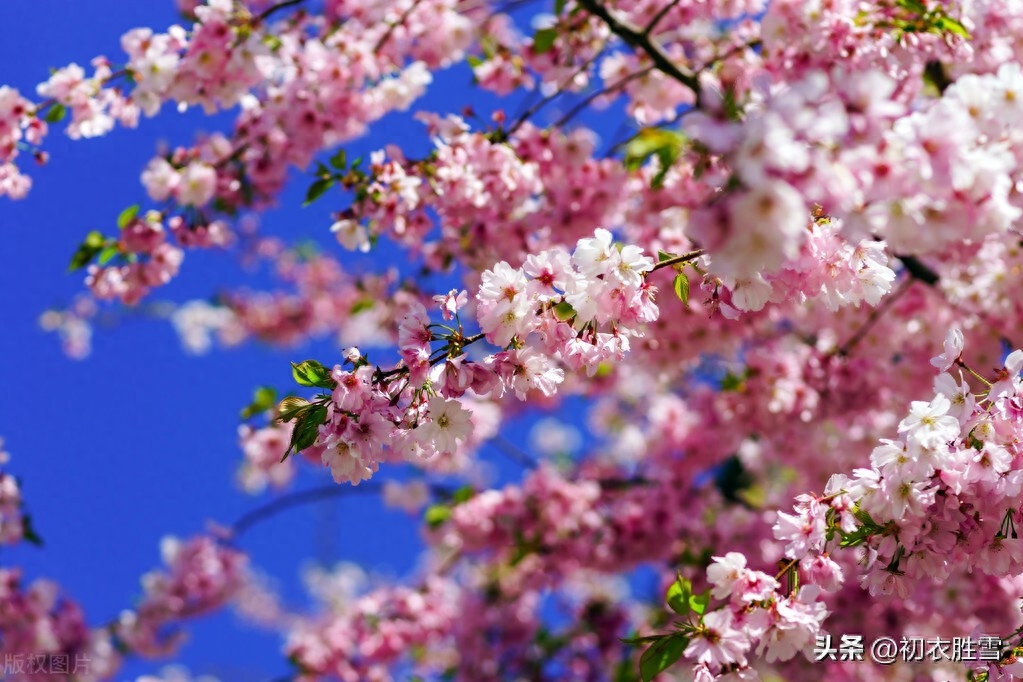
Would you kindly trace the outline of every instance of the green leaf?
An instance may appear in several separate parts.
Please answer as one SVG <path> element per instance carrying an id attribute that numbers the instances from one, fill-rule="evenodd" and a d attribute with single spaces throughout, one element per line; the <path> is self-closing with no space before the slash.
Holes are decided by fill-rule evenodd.
<path id="1" fill-rule="evenodd" d="M 356 301 L 353 305 L 350 311 L 350 315 L 354 316 L 360 313 L 371 309 L 375 307 L 375 300 L 368 298 L 363 298 Z"/>
<path id="2" fill-rule="evenodd" d="M 112 258 L 120 253 L 119 248 L 115 245 L 104 248 L 99 254 L 97 261 L 100 266 L 107 264 Z"/>
<path id="3" fill-rule="evenodd" d="M 576 312 L 573 306 L 565 300 L 555 305 L 554 311 L 559 320 L 566 321 L 576 316 Z"/>
<path id="4" fill-rule="evenodd" d="M 346 170 L 347 164 L 346 153 L 344 149 L 339 149 L 329 160 L 330 165 L 337 170 L 342 171 Z"/>
<path id="5" fill-rule="evenodd" d="M 700 615 L 704 614 L 710 601 L 710 592 L 708 591 L 700 594 L 694 594 L 689 597 L 689 606 L 692 611 Z"/>
<path id="6" fill-rule="evenodd" d="M 67 111 L 64 105 L 60 103 L 54 103 L 48 110 L 44 116 L 44 120 L 49 123 L 57 123 L 65 118 Z"/>
<path id="7" fill-rule="evenodd" d="M 680 659 L 689 643 L 689 638 L 679 632 L 665 637 L 650 646 L 642 655 L 640 659 L 640 674 L 643 682 L 650 682 L 657 675 L 675 663 Z"/>
<path id="8" fill-rule="evenodd" d="M 306 400 L 297 396 L 286 396 L 280 403 L 278 407 L 278 415 L 277 420 L 281 422 L 288 422 L 298 417 L 302 412 L 310 407 L 310 403 Z"/>
<path id="9" fill-rule="evenodd" d="M 434 504 L 427 508 L 424 515 L 424 520 L 431 529 L 435 529 L 447 521 L 451 517 L 452 511 L 448 505 L 444 504 Z"/>
<path id="10" fill-rule="evenodd" d="M 566 0 L 555 0 L 554 7 L 554 15 L 560 16 L 562 13 L 566 4 Z"/>
<path id="11" fill-rule="evenodd" d="M 741 375 L 734 374 L 733 372 L 729 371 L 722 380 L 721 386 L 721 390 L 726 392 L 739 391 L 745 386 L 745 372 Z"/>
<path id="12" fill-rule="evenodd" d="M 294 380 L 301 386 L 327 388 L 333 389 L 337 383 L 330 377 L 330 370 L 316 360 L 307 360 L 298 364 L 292 362 L 293 374 Z"/>
<path id="13" fill-rule="evenodd" d="M 335 181 L 333 177 L 321 178 L 312 183 L 307 192 L 306 198 L 302 207 L 308 206 L 325 193 L 329 188 L 333 186 Z"/>
<path id="14" fill-rule="evenodd" d="M 275 405 L 277 398 L 277 393 L 274 388 L 267 386 L 261 386 L 255 390 L 252 402 L 241 411 L 241 419 L 246 420 L 258 414 L 266 412 L 272 409 Z"/>
<path id="15" fill-rule="evenodd" d="M 961 37 L 967 40 L 971 40 L 972 36 L 961 22 L 947 15 L 943 15 L 935 21 L 935 27 L 941 32 L 950 33 Z"/>
<path id="16" fill-rule="evenodd" d="M 533 38 L 533 52 L 536 54 L 543 54 L 551 50 L 559 34 L 557 28 L 546 28 L 537 31 Z"/>
<path id="17" fill-rule="evenodd" d="M 470 67 L 474 68 L 478 67 L 483 64 L 485 60 L 475 55 L 470 55 L 466 58 Z"/>
<path id="18" fill-rule="evenodd" d="M 466 485 L 461 487 L 454 491 L 451 497 L 452 504 L 461 504 L 471 499 L 476 495 L 476 491 L 474 487 L 470 485 Z"/>
<path id="19" fill-rule="evenodd" d="M 662 186 L 668 172 L 681 155 L 686 139 L 681 132 L 657 128 L 646 128 L 641 130 L 627 143 L 625 149 L 624 166 L 630 170 L 636 170 L 642 167 L 651 156 L 657 156 L 660 168 L 652 180 L 652 187 L 657 188 Z"/>
<path id="20" fill-rule="evenodd" d="M 140 207 L 137 203 L 123 210 L 119 215 L 117 221 L 118 228 L 123 230 L 139 215 Z"/>
<path id="21" fill-rule="evenodd" d="M 669 607 L 678 615 L 683 616 L 687 615 L 690 610 L 689 600 L 692 595 L 692 587 L 690 581 L 684 578 L 679 573 L 676 580 L 669 587 L 665 596 L 665 600 Z"/>
<path id="22" fill-rule="evenodd" d="M 103 234 L 97 231 L 91 231 L 87 235 L 84 241 L 78 248 L 72 257 L 69 267 L 69 271 L 77 270 L 89 264 L 97 254 L 105 248 L 106 244 L 106 239 Z"/>
<path id="23" fill-rule="evenodd" d="M 302 412 L 296 421 L 289 447 L 281 461 L 285 460 L 291 452 L 301 452 L 314 444 L 318 435 L 318 427 L 326 421 L 327 415 L 327 408 L 322 405 L 316 405 Z"/>
<path id="24" fill-rule="evenodd" d="M 43 541 L 34 528 L 31 515 L 26 514 L 22 514 L 22 526 L 23 530 L 22 535 L 23 540 L 38 547 L 43 546 Z"/>
<path id="25" fill-rule="evenodd" d="M 658 250 L 658 262 L 662 262 L 666 260 L 670 260 L 670 259 L 675 257 L 675 254 L 661 250 Z"/>
<path id="26" fill-rule="evenodd" d="M 646 636 L 640 636 L 628 638 L 620 638 L 620 640 L 623 644 L 635 646 L 636 645 L 647 644 L 658 641 L 664 638 L 666 635 L 650 635 Z"/>
<path id="27" fill-rule="evenodd" d="M 684 305 L 688 304 L 690 289 L 689 279 L 685 273 L 678 273 L 674 279 L 674 290 L 678 298 Z"/>

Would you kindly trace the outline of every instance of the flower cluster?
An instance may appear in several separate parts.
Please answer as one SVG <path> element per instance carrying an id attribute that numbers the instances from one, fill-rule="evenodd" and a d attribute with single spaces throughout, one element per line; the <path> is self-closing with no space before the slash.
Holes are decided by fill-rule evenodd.
<path id="1" fill-rule="evenodd" d="M 165 656 L 174 651 L 182 640 L 182 633 L 168 632 L 168 628 L 182 620 L 203 615 L 222 607 L 241 591 L 247 580 L 247 557 L 236 550 L 222 546 L 210 537 L 200 536 L 185 542 L 166 537 L 161 544 L 161 552 L 167 570 L 150 572 L 141 579 L 145 595 L 135 609 L 123 611 L 113 629 L 116 636 L 129 650 L 145 656 Z"/>

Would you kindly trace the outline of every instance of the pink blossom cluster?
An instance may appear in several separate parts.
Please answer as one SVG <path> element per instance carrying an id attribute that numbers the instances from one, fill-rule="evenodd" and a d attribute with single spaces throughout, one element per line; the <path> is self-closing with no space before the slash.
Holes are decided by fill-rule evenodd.
<path id="1" fill-rule="evenodd" d="M 60 593 L 57 584 L 46 580 L 37 580 L 28 585 L 23 584 L 21 569 L 4 567 L 0 572 L 0 652 L 6 662 L 5 678 L 18 682 L 40 682 L 51 677 L 49 667 L 33 670 L 26 658 L 31 655 L 43 656 L 46 661 L 55 656 L 66 657 L 68 670 L 77 665 L 80 679 L 90 682 L 109 678 L 119 666 L 120 659 L 109 632 L 102 629 L 89 629 L 80 606 Z M 23 664 L 15 669 L 15 661 L 19 661 Z"/>
<path id="2" fill-rule="evenodd" d="M 33 104 L 20 95 L 18 91 L 7 86 L 0 86 L 0 196 L 9 196 L 14 199 L 24 198 L 31 186 L 31 180 L 20 172 L 15 162 L 20 152 L 19 147 L 23 140 L 29 144 L 38 146 L 47 133 L 48 127 L 46 123 L 35 116 Z"/>
<path id="3" fill-rule="evenodd" d="M 295 476 L 296 471 L 293 460 L 282 461 L 288 448 L 292 433 L 292 427 L 288 424 L 275 423 L 261 428 L 255 428 L 249 425 L 240 425 L 239 430 L 239 439 L 243 454 L 243 461 L 237 473 L 238 483 L 245 492 L 251 494 L 258 494 L 270 487 L 276 489 L 287 487 Z"/>
<path id="4" fill-rule="evenodd" d="M 812 647 L 828 613 L 819 585 L 806 585 L 795 594 L 786 594 L 777 579 L 764 573 L 746 568 L 746 558 L 739 552 L 731 552 L 722 557 L 715 557 L 707 570 L 707 578 L 712 587 L 710 596 L 728 601 L 724 606 L 703 615 L 684 653 L 685 657 L 694 662 L 693 679 L 705 682 L 727 676 L 731 679 L 756 680 L 759 676 L 749 665 L 746 654 L 761 656 L 766 662 L 787 661 L 799 655 L 810 657 Z"/>
<path id="5" fill-rule="evenodd" d="M 338 481 L 357 483 L 372 476 L 384 456 L 384 447 L 410 460 L 428 459 L 438 453 L 451 455 L 473 433 L 472 414 L 458 400 L 467 393 L 499 398 L 508 390 L 524 401 L 532 391 L 551 397 L 565 376 L 557 361 L 592 374 L 606 360 L 621 359 L 629 347 L 629 337 L 642 335 L 642 325 L 656 318 L 657 308 L 653 301 L 654 289 L 643 279 L 654 263 L 635 246 L 616 247 L 609 232 L 599 228 L 593 238 L 579 240 L 573 255 L 559 248 L 529 258 L 520 270 L 502 262 L 483 273 L 475 310 L 482 336 L 502 350 L 479 362 L 470 362 L 460 350 L 466 339 L 458 331 L 450 338 L 445 363 L 433 357 L 434 327 L 423 304 L 413 301 L 398 324 L 398 347 L 403 363 L 393 372 L 403 383 L 381 381 L 380 370 L 371 368 L 356 349 L 349 360 L 355 367 L 350 371 L 337 366 L 330 375 L 335 385 L 315 448 Z M 438 298 L 444 317 L 450 319 L 467 301 L 467 296 L 453 294 Z M 541 346 L 528 345 L 536 333 Z"/>
<path id="6" fill-rule="evenodd" d="M 86 281 L 94 296 L 100 300 L 116 298 L 127 304 L 137 303 L 150 289 L 164 285 L 177 275 L 184 256 L 183 250 L 167 241 L 167 233 L 158 212 L 152 211 L 141 218 L 131 221 L 122 231 L 117 244 L 117 252 L 125 256 L 126 263 L 122 265 L 89 265 Z"/>
<path id="7" fill-rule="evenodd" d="M 15 544 L 21 541 L 25 531 L 22 507 L 23 502 L 20 487 L 16 478 L 12 475 L 4 471 L 0 471 L 0 545 L 8 545 Z M 3 439 L 0 437 L 0 465 L 5 464 L 9 461 L 9 456 L 3 450 Z"/>
<path id="8" fill-rule="evenodd" d="M 239 551 L 223 546 L 208 536 L 199 536 L 184 542 L 168 536 L 161 544 L 161 554 L 167 569 L 147 573 L 142 580 L 144 595 L 140 603 L 133 609 L 122 612 L 113 628 L 114 635 L 131 651 L 147 657 L 165 656 L 174 651 L 181 643 L 184 634 L 171 630 L 179 621 L 207 614 L 222 607 L 241 591 L 247 580 L 247 557 Z"/>
<path id="9" fill-rule="evenodd" d="M 341 609 L 297 622 L 288 632 L 284 650 L 297 667 L 299 680 L 313 680 L 325 677 L 351 682 L 366 680 L 393 680 L 388 670 L 398 661 L 411 659 L 412 669 L 441 668 L 437 663 L 447 653 L 449 661 L 454 661 L 454 653 L 445 641 L 461 615 L 458 587 L 452 580 L 437 576 L 427 580 L 418 590 L 403 586 L 383 587 L 354 598 Z M 418 662 L 411 653 L 421 651 Z"/>

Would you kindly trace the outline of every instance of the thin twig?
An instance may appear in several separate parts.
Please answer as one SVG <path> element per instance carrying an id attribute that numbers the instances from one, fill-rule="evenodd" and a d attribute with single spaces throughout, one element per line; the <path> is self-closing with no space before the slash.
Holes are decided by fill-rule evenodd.
<path id="1" fill-rule="evenodd" d="M 507 457 L 527 469 L 535 469 L 539 466 L 539 462 L 534 458 L 520 449 L 509 441 L 500 436 L 495 436 L 487 442 L 492 445 L 499 451 Z"/>
<path id="2" fill-rule="evenodd" d="M 835 351 L 835 354 L 841 356 L 847 356 L 852 349 L 862 340 L 885 312 L 890 309 L 899 298 L 907 292 L 915 278 L 909 277 L 904 280 L 898 289 L 873 310 L 860 328 L 844 344 Z"/>
<path id="3" fill-rule="evenodd" d="M 679 68 L 661 46 L 653 42 L 648 34 L 628 21 L 616 18 L 610 11 L 595 0 L 578 0 L 579 5 L 605 22 L 612 32 L 632 47 L 643 51 L 653 62 L 656 68 L 689 88 L 695 94 L 697 107 L 701 100 L 701 91 L 698 78 L 694 75 L 686 72 Z"/>
<path id="4" fill-rule="evenodd" d="M 583 63 L 567 78 L 557 88 L 553 93 L 545 97 L 521 114 L 507 131 L 507 135 L 511 135 L 529 119 L 554 99 L 564 93 L 566 87 L 572 84 L 578 76 L 588 70 L 603 53 L 608 41 L 606 39 L 598 50 L 588 59 Z"/>
<path id="5" fill-rule="evenodd" d="M 285 0 L 268 8 L 255 17 L 255 23 L 261 23 L 278 11 L 303 3 L 306 0 Z"/>
<path id="6" fill-rule="evenodd" d="M 680 4 L 681 0 L 673 0 L 658 11 L 643 30 L 643 35 L 647 36 L 651 35 L 657 24 L 675 7 Z"/>
<path id="7" fill-rule="evenodd" d="M 250 511 L 243 515 L 231 525 L 231 537 L 236 538 L 240 536 L 253 526 L 292 508 L 349 494 L 378 493 L 383 489 L 379 482 L 370 481 L 357 486 L 340 485 L 336 483 L 286 494 Z"/>
<path id="8" fill-rule="evenodd" d="M 653 272 L 659 269 L 689 262 L 698 258 L 706 253 L 704 249 L 698 249 L 693 251 L 658 262 L 649 272 Z"/>
<path id="9" fill-rule="evenodd" d="M 575 105 L 553 125 L 556 128 L 560 128 L 600 96 L 610 94 L 620 89 L 633 80 L 637 79 L 648 74 L 656 68 L 654 66 L 650 66 L 628 75 L 620 79 L 613 84 L 592 93 Z"/>
<path id="10" fill-rule="evenodd" d="M 384 47 L 391 37 L 396 28 L 404 24 L 411 14 L 417 7 L 422 0 L 413 0 L 412 4 L 403 12 L 397 20 L 389 25 L 386 31 L 373 48 L 373 53 L 377 53 Z"/>

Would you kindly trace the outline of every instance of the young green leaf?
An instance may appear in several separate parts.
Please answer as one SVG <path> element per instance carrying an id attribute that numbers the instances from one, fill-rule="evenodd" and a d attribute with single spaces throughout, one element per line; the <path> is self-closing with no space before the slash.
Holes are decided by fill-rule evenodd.
<path id="1" fill-rule="evenodd" d="M 674 279 L 674 290 L 678 298 L 685 305 L 687 306 L 690 292 L 690 285 L 689 280 L 686 274 L 679 272 Z"/>
<path id="2" fill-rule="evenodd" d="M 668 605 L 677 615 L 684 616 L 688 614 L 690 610 L 689 600 L 692 595 L 692 587 L 690 581 L 684 578 L 679 574 L 674 582 L 669 587 L 665 596 L 665 600 Z"/>
<path id="3" fill-rule="evenodd" d="M 124 230 L 138 215 L 141 207 L 137 204 L 128 207 L 119 214 L 117 221 L 118 228 Z"/>
<path id="4" fill-rule="evenodd" d="M 346 153 L 344 149 L 339 149 L 329 160 L 330 165 L 337 170 L 344 171 L 347 166 Z"/>
<path id="5" fill-rule="evenodd" d="M 274 388 L 267 386 L 261 386 L 255 390 L 252 402 L 241 411 L 241 417 L 244 421 L 258 414 L 266 412 L 272 409 L 276 402 L 277 394 Z"/>
<path id="6" fill-rule="evenodd" d="M 330 377 L 330 370 L 316 360 L 307 360 L 297 364 L 292 362 L 293 373 L 293 377 L 296 382 L 302 386 L 313 387 L 328 388 L 332 389 L 336 386 L 336 382 Z"/>
<path id="7" fill-rule="evenodd" d="M 297 453 L 306 449 L 314 444 L 318 435 L 318 427 L 326 421 L 327 415 L 326 406 L 316 405 L 302 412 L 297 418 L 289 447 L 281 461 L 285 461 L 291 452 Z"/>
<path id="8" fill-rule="evenodd" d="M 665 637 L 651 645 L 642 655 L 640 659 L 640 674 L 643 682 L 649 682 L 660 673 L 675 663 L 680 659 L 689 643 L 689 639 L 681 633 L 675 633 Z"/>
<path id="9" fill-rule="evenodd" d="M 556 28 L 546 28 L 537 31 L 533 39 L 533 52 L 536 54 L 543 54 L 551 50 L 559 34 Z"/>
<path id="10" fill-rule="evenodd" d="M 698 594 L 694 594 L 689 597 L 689 606 L 692 611 L 700 615 L 704 614 L 710 601 L 710 592 L 708 591 Z"/>
<path id="11" fill-rule="evenodd" d="M 277 419 L 282 422 L 289 422 L 299 416 L 302 412 L 310 407 L 310 403 L 306 400 L 297 396 L 289 396 L 280 401 L 278 408 L 278 415 Z"/>
<path id="12" fill-rule="evenodd" d="M 43 546 L 43 541 L 34 528 L 31 515 L 26 514 L 22 514 L 22 537 L 25 541 L 38 547 Z"/>
<path id="13" fill-rule="evenodd" d="M 316 180 L 309 188 L 303 206 L 308 206 L 325 193 L 333 185 L 335 181 L 333 177 L 327 177 Z"/>
<path id="14" fill-rule="evenodd" d="M 69 271 L 77 270 L 89 264 L 97 254 L 101 252 L 105 247 L 106 243 L 106 239 L 103 234 L 97 231 L 91 231 L 73 255 L 69 267 Z"/>
<path id="15" fill-rule="evenodd" d="M 60 103 L 54 103 L 48 110 L 45 115 L 44 120 L 49 123 L 57 123 L 65 118 L 67 111 L 65 106 Z"/>
<path id="16" fill-rule="evenodd" d="M 437 528 L 449 519 L 452 513 L 451 508 L 445 504 L 434 504 L 427 508 L 424 515 L 424 520 L 431 529 Z"/>

